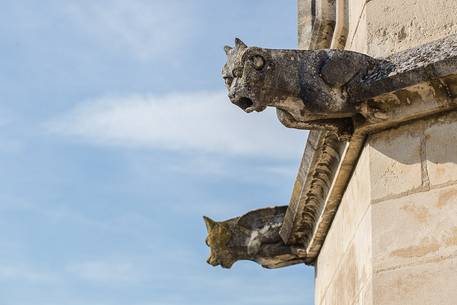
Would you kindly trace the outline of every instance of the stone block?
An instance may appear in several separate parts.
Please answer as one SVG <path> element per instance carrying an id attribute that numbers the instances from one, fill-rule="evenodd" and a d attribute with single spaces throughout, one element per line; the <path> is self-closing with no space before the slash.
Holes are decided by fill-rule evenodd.
<path id="1" fill-rule="evenodd" d="M 366 3 L 368 35 L 368 54 L 377 57 L 382 57 L 450 35 L 457 32 L 457 2 L 446 0 L 373 0 Z"/>
<path id="2" fill-rule="evenodd" d="M 455 257 L 447 259 L 439 258 L 431 263 L 416 265 L 373 274 L 373 305 L 455 305 L 457 298 L 457 286 L 456 282 L 457 266 L 457 259 Z"/>
<path id="3" fill-rule="evenodd" d="M 457 114 L 453 112 L 441 117 L 434 122 L 430 127 L 425 130 L 426 142 L 426 148 L 427 170 L 431 186 L 433 186 L 448 183 L 457 182 Z"/>
<path id="4" fill-rule="evenodd" d="M 457 186 L 452 186 L 445 188 L 432 190 L 427 192 L 421 192 L 395 199 L 381 202 L 372 206 L 373 230 L 373 262 L 375 271 L 379 271 L 392 269 L 413 264 L 424 263 L 442 257 L 446 257 L 457 253 Z"/>
<path id="5" fill-rule="evenodd" d="M 422 187 L 421 147 L 422 131 L 419 127 L 410 124 L 396 129 L 392 129 L 370 136 L 368 141 L 370 152 L 371 200 L 375 202 L 395 196 L 406 194 Z"/>

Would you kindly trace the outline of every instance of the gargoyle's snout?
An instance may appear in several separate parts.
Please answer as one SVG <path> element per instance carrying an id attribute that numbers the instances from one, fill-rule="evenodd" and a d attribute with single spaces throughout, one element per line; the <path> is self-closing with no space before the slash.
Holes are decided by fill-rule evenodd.
<path id="1" fill-rule="evenodd" d="M 219 262 L 212 256 L 211 256 L 207 259 L 207 263 L 213 266 L 218 266 L 219 264 Z"/>

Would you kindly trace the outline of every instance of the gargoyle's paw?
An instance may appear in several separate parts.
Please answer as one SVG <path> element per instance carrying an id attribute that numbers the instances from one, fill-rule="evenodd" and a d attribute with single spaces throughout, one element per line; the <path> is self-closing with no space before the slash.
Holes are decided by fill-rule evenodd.
<path id="1" fill-rule="evenodd" d="M 230 269 L 233 265 L 234 262 L 221 262 L 220 264 L 222 268 L 226 269 Z"/>
<path id="2" fill-rule="evenodd" d="M 223 258 L 219 263 L 220 266 L 221 264 L 221 267 L 225 269 L 229 269 L 232 268 L 232 267 L 235 262 L 233 259 L 227 258 Z"/>
<path id="3" fill-rule="evenodd" d="M 226 269 L 230 269 L 233 266 L 234 262 L 233 260 L 224 258 L 225 259 L 220 260 L 213 256 L 211 256 L 207 259 L 207 263 L 214 267 L 219 266 L 219 264 L 222 268 Z"/>

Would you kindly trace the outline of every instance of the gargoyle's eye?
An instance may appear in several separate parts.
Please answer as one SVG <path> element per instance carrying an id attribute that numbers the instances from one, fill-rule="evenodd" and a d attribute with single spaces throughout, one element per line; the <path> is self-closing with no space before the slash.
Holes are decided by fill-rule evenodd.
<path id="1" fill-rule="evenodd" d="M 230 77 L 224 77 L 225 84 L 228 86 L 231 86 L 233 79 Z"/>
<path id="2" fill-rule="evenodd" d="M 242 76 L 242 69 L 240 68 L 235 68 L 232 72 L 233 76 L 238 78 Z"/>
<path id="3" fill-rule="evenodd" d="M 258 70 L 262 69 L 265 63 L 265 61 L 263 57 L 259 55 L 256 55 L 252 57 L 252 60 L 255 68 Z"/>

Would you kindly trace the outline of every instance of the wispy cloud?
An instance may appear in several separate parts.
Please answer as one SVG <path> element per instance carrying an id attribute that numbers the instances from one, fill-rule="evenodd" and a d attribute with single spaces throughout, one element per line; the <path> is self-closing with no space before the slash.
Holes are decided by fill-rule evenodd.
<path id="1" fill-rule="evenodd" d="M 120 48 L 126 50 L 140 59 L 150 59 L 158 55 L 163 55 L 186 44 L 192 24 L 189 7 L 184 3 L 175 0 L 159 1 L 136 0 L 84 1 L 74 1 L 67 6 L 67 13 L 74 22 L 90 36 L 94 36 L 95 41 L 104 43 L 111 48 Z"/>
<path id="2" fill-rule="evenodd" d="M 281 158 L 299 158 L 304 145 L 305 132 L 284 128 L 277 120 L 272 110 L 259 114 L 246 114 L 230 104 L 224 92 L 192 92 L 190 93 L 178 93 L 159 96 L 153 95 L 135 95 L 116 97 L 101 97 L 86 101 L 62 116 L 46 124 L 48 129 L 55 133 L 70 136 L 74 136 L 97 144 L 130 147 L 144 147 L 180 151 L 195 151 L 199 152 L 257 156 Z"/>
<path id="3" fill-rule="evenodd" d="M 139 280 L 141 273 L 138 272 L 131 263 L 127 262 L 117 262 L 95 261 L 87 262 L 69 265 L 67 268 L 68 272 L 77 276 L 84 280 L 96 282 L 110 282 L 114 283 L 125 282 L 133 282 Z"/>
<path id="4" fill-rule="evenodd" d="M 7 264 L 9 265 L 3 264 L 5 265 L 0 265 L 0 281 L 11 281 L 16 280 L 20 281 L 43 282 L 47 282 L 52 281 L 56 279 L 55 275 L 47 271 L 41 271 L 32 269 L 28 266 L 22 265 L 15 265 Z"/>

